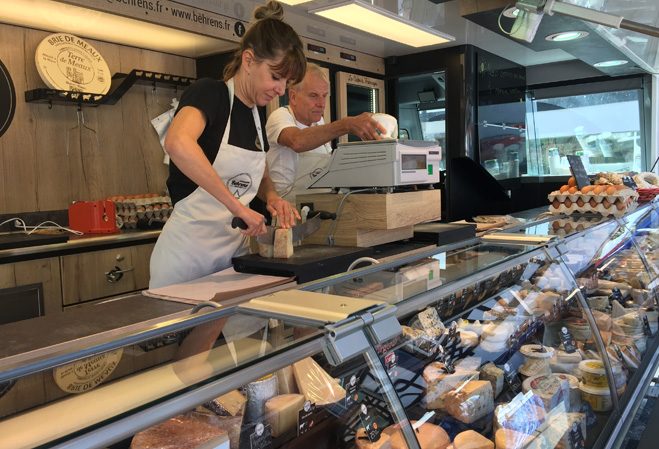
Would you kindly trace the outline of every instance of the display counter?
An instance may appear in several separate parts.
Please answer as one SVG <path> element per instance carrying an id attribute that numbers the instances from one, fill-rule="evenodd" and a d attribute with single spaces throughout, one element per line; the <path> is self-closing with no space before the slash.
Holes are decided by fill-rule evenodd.
<path id="1" fill-rule="evenodd" d="M 654 203 L 618 219 L 556 216 L 452 245 L 432 248 L 258 298 L 234 308 L 209 309 L 138 329 L 116 330 L 105 340 L 84 341 L 0 359 L 0 447 L 103 447 L 123 440 L 124 447 L 259 448 L 271 447 L 364 448 L 605 448 L 629 414 L 657 362 L 657 262 L 652 251 L 659 218 Z"/>

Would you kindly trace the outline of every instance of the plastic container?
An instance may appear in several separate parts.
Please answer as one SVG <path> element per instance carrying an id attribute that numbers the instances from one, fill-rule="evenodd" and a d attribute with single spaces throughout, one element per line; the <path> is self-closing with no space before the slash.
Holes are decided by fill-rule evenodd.
<path id="1" fill-rule="evenodd" d="M 590 403 L 594 411 L 599 412 L 605 412 L 612 409 L 612 401 L 610 391 L 608 387 L 593 387 L 580 382 L 579 387 L 582 400 Z"/>
<path id="2" fill-rule="evenodd" d="M 604 387 L 608 388 L 608 381 L 605 368 L 602 362 L 596 359 L 587 359 L 579 363 L 579 367 L 584 383 L 590 387 L 600 388 Z M 620 375 L 622 370 L 620 366 L 612 363 L 612 369 L 614 378 Z"/>

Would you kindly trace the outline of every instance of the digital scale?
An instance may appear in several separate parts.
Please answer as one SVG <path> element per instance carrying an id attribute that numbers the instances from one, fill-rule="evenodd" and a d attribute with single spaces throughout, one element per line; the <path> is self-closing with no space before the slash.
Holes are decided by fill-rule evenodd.
<path id="1" fill-rule="evenodd" d="M 409 140 L 385 139 L 378 141 L 364 141 L 339 143 L 337 148 L 333 151 L 328 165 L 315 176 L 307 188 L 348 188 L 371 187 L 392 187 L 423 184 L 433 184 L 439 182 L 439 163 L 441 159 L 441 149 L 435 142 Z"/>

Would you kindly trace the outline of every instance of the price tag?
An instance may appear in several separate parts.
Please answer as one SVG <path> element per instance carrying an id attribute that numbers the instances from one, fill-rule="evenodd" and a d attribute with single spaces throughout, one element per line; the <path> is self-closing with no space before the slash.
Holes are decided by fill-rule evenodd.
<path id="1" fill-rule="evenodd" d="M 396 377 L 397 373 L 396 369 L 397 365 L 397 358 L 395 352 L 391 352 L 384 357 L 385 367 L 385 368 L 387 372 L 390 377 Z"/>
<path id="2" fill-rule="evenodd" d="M 504 374 L 504 378 L 510 389 L 516 394 L 520 393 L 522 384 L 516 370 L 509 364 L 507 363 L 503 365 Z"/>
<path id="3" fill-rule="evenodd" d="M 568 155 L 567 158 L 573 175 L 576 181 L 578 188 L 581 189 L 586 186 L 590 185 L 591 183 L 584 166 L 581 157 L 574 155 Z"/>
<path id="4" fill-rule="evenodd" d="M 373 416 L 372 413 L 365 404 L 361 404 L 360 414 L 360 418 L 364 427 L 367 436 L 370 442 L 372 443 L 376 442 L 380 439 L 381 431 L 376 421 L 376 416 Z"/>
<path id="5" fill-rule="evenodd" d="M 643 317 L 643 323 L 645 335 L 651 337 L 652 335 L 652 331 L 650 327 L 649 321 L 646 314 Z"/>
<path id="6" fill-rule="evenodd" d="M 314 424 L 313 419 L 313 414 L 315 410 L 315 404 L 307 400 L 304 404 L 303 409 L 298 411 L 298 430 L 297 435 L 299 436 L 307 432 L 312 428 Z"/>
<path id="7" fill-rule="evenodd" d="M 250 449 L 273 449 L 272 438 L 270 429 L 270 425 L 265 425 L 262 423 L 258 423 L 255 427 L 255 432 L 250 435 Z"/>
<path id="8" fill-rule="evenodd" d="M 567 353 L 574 353 L 578 348 L 577 343 L 575 338 L 572 334 L 566 327 L 562 327 L 561 331 L 559 332 L 561 341 L 563 344 L 564 348 Z"/>
<path id="9" fill-rule="evenodd" d="M 582 449 L 585 445 L 585 440 L 581 431 L 581 427 L 577 423 L 573 423 L 572 427 L 569 434 L 570 441 L 573 449 Z"/>
<path id="10" fill-rule="evenodd" d="M 579 409 L 579 413 L 582 413 L 586 415 L 586 427 L 590 429 L 597 424 L 597 418 L 595 414 L 591 404 L 585 400 Z"/>
<path id="11" fill-rule="evenodd" d="M 357 393 L 358 387 L 357 376 L 353 375 L 348 379 L 344 380 L 344 389 L 346 390 L 345 407 L 349 408 L 356 402 L 358 397 Z"/>
<path id="12" fill-rule="evenodd" d="M 633 189 L 637 189 L 638 187 L 633 178 L 633 177 L 627 175 L 623 175 L 622 178 L 623 185 Z"/>
<path id="13" fill-rule="evenodd" d="M 621 303 L 621 305 L 623 301 L 623 297 L 621 292 L 619 288 L 617 287 L 613 287 L 612 289 L 612 293 L 609 298 L 610 301 L 615 300 Z"/>
<path id="14" fill-rule="evenodd" d="M 623 355 L 618 345 L 614 344 L 613 345 L 613 346 L 616 352 L 618 358 L 623 366 L 625 370 L 629 370 L 628 364 L 627 363 L 623 356 Z"/>

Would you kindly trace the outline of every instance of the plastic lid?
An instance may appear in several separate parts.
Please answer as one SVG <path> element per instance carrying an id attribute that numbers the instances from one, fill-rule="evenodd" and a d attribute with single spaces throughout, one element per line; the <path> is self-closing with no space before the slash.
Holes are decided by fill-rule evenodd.
<path id="1" fill-rule="evenodd" d="M 606 396 L 610 396 L 610 390 L 607 385 L 607 387 L 592 387 L 594 386 L 587 385 L 582 382 L 579 385 L 580 390 L 586 393 L 590 394 Z"/>
<path id="2" fill-rule="evenodd" d="M 606 371 L 604 365 L 602 361 L 595 359 L 587 359 L 579 363 L 579 369 L 583 371 L 588 373 L 602 375 L 606 375 Z M 613 363 L 611 365 L 613 374 L 618 374 L 621 370 L 620 365 Z"/>
<path id="3" fill-rule="evenodd" d="M 533 344 L 529 345 L 525 345 L 520 348 L 520 351 L 525 357 L 542 359 L 552 357 L 554 350 L 553 348 L 537 344 Z"/>

